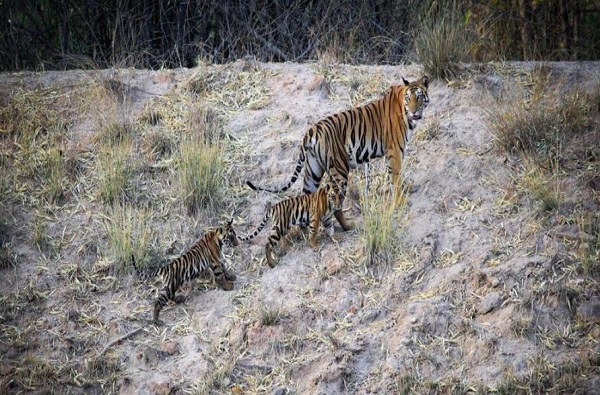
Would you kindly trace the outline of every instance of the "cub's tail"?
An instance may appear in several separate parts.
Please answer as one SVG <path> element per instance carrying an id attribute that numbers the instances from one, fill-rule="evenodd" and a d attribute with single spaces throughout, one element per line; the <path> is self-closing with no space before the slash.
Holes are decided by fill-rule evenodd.
<path id="1" fill-rule="evenodd" d="M 238 237 L 239 240 L 244 242 L 247 241 L 251 240 L 259 234 L 265 226 L 271 216 L 271 203 L 267 203 L 265 216 L 264 217 L 262 221 L 255 230 L 255 231 L 243 237 Z"/>

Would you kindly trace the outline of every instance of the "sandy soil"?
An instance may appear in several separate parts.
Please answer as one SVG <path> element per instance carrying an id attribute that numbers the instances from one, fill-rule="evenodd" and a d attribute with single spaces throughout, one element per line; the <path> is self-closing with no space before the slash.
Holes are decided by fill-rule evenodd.
<path id="1" fill-rule="evenodd" d="M 265 231 L 251 242 L 225 251 L 227 263 L 239 275 L 232 292 L 223 291 L 204 281 L 192 283 L 186 303 L 166 308 L 160 316 L 167 325 L 155 328 L 149 321 L 157 283 L 140 279 L 132 270 L 116 275 L 105 252 L 102 204 L 94 196 L 87 159 L 97 148 L 93 139 L 101 120 L 92 108 L 80 113 L 65 109 L 63 115 L 72 121 L 66 149 L 81 159 L 85 171 L 66 203 L 52 206 L 36 200 L 5 198 L 0 213 L 5 218 L 0 236 L 9 257 L 0 270 L 0 352 L 1 392 L 116 393 L 221 393 L 316 394 L 417 393 L 520 392 L 594 391 L 600 383 L 600 298 L 597 274 L 584 273 L 579 252 L 584 239 L 576 218 L 599 211 L 598 158 L 582 159 L 581 166 L 565 167 L 560 176 L 560 208 L 549 213 L 540 212 L 538 201 L 520 187 L 529 170 L 523 159 L 497 150 L 487 117 L 490 111 L 526 93 L 538 63 L 513 63 L 471 67 L 460 81 L 433 81 L 429 87 L 430 104 L 408 148 L 404 174 L 410 186 L 405 206 L 394 217 L 393 260 L 385 264 L 368 264 L 364 244 L 365 230 L 360 201 L 364 179 L 362 167 L 353 172 L 345 211 L 358 228 L 344 233 L 336 223 L 337 246 L 321 233 L 318 252 L 310 249 L 302 231 L 293 235 L 276 268 L 268 268 L 264 256 Z M 247 179 L 273 185 L 287 181 L 293 170 L 299 142 L 308 125 L 325 116 L 379 96 L 389 85 L 422 76 L 419 65 L 354 67 L 325 62 L 310 64 L 261 64 L 246 60 L 222 67 L 231 76 L 249 76 L 236 87 L 237 101 L 218 96 L 227 144 L 228 210 L 189 216 L 169 189 L 172 169 L 147 184 L 142 172 L 130 196 L 139 203 L 152 187 L 162 188 L 152 198 L 172 208 L 162 212 L 149 202 L 161 261 L 178 254 L 234 207 L 238 208 L 235 224 L 240 233 L 250 232 L 263 218 L 265 204 L 300 192 L 300 181 L 284 196 L 252 192 L 243 184 Z M 177 93 L 198 73 L 211 74 L 212 65 L 192 70 L 156 71 L 119 70 L 0 74 L 1 105 L 8 106 L 10 97 L 36 89 L 57 90 L 80 104 L 89 100 L 81 91 L 100 81 L 119 81 L 125 85 L 127 101 L 117 107 L 135 120 L 162 98 Z M 589 90 L 600 83 L 600 63 L 545 63 L 553 78 L 551 86 Z M 384 158 L 371 164 L 372 192 L 376 196 L 387 183 Z M 41 216 L 48 241 L 61 247 L 49 254 L 32 241 Z M 133 149 L 149 167 L 154 164 L 143 155 L 143 132 Z M 0 164 L 12 163 L 9 151 Z M 264 78 L 257 83 L 251 77 L 258 72 Z M 147 130 L 162 130 L 161 122 Z"/>

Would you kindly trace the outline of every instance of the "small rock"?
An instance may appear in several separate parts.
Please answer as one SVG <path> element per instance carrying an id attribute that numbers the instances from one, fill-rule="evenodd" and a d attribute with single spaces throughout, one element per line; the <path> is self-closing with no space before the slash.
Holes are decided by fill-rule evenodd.
<path id="1" fill-rule="evenodd" d="M 478 308 L 478 313 L 482 315 L 486 314 L 488 313 L 498 305 L 500 301 L 500 294 L 497 292 L 493 292 L 486 295 L 481 302 Z"/>
<path id="2" fill-rule="evenodd" d="M 555 232 L 556 237 L 569 240 L 574 240 L 576 241 L 580 239 L 580 234 L 579 229 L 577 225 L 565 225 L 558 227 L 558 228 Z"/>
<path id="3" fill-rule="evenodd" d="M 491 283 L 492 287 L 495 288 L 500 284 L 500 281 L 497 279 L 493 279 Z"/>
<path id="4" fill-rule="evenodd" d="M 155 383 L 150 383 L 148 387 L 148 389 L 151 394 L 158 395 L 167 395 L 171 394 L 172 390 L 172 386 L 171 383 L 166 382 L 160 383 Z"/>
<path id="5" fill-rule="evenodd" d="M 327 83 L 324 77 L 320 76 L 317 77 L 312 80 L 314 81 L 309 82 L 307 86 L 308 91 L 310 92 L 315 91 L 319 91 L 325 88 L 326 87 Z"/>
<path id="6" fill-rule="evenodd" d="M 326 270 L 328 275 L 333 275 L 337 273 L 342 270 L 344 264 L 343 260 L 338 257 L 333 258 L 332 256 L 332 258 L 327 260 L 327 265 Z"/>
<path id="7" fill-rule="evenodd" d="M 600 323 L 600 300 L 592 300 L 588 301 L 582 302 L 579 306 L 577 310 L 577 315 L 582 321 Z"/>
<path id="8" fill-rule="evenodd" d="M 170 341 L 163 341 L 159 346 L 160 351 L 170 355 L 173 355 L 178 352 L 178 345 L 176 342 Z"/>
<path id="9" fill-rule="evenodd" d="M 0 376 L 4 377 L 8 377 L 10 373 L 11 374 L 16 370 L 15 367 L 9 364 L 5 363 L 1 363 L 0 366 Z"/>
<path id="10" fill-rule="evenodd" d="M 593 339 L 600 339 L 600 326 L 595 326 L 593 330 L 592 330 L 590 334 Z"/>

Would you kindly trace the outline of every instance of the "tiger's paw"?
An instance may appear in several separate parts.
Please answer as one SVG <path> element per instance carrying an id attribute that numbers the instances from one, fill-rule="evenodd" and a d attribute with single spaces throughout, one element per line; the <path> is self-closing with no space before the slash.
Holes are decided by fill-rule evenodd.
<path id="1" fill-rule="evenodd" d="M 238 278 L 237 277 L 234 273 L 228 271 L 224 273 L 225 279 L 228 281 L 234 281 Z"/>
<path id="2" fill-rule="evenodd" d="M 226 291 L 230 291 L 233 290 L 234 286 L 233 282 L 229 281 L 228 282 L 225 278 L 224 280 L 219 282 L 218 285 L 220 288 Z"/>
<path id="3" fill-rule="evenodd" d="M 278 259 L 274 259 L 271 253 L 267 253 L 266 256 L 267 262 L 269 266 L 269 267 L 273 268 L 277 265 L 278 261 Z"/>
<path id="4" fill-rule="evenodd" d="M 157 327 L 164 326 L 164 322 L 161 320 L 157 318 L 159 317 L 154 317 L 153 322 L 152 320 L 153 325 Z"/>

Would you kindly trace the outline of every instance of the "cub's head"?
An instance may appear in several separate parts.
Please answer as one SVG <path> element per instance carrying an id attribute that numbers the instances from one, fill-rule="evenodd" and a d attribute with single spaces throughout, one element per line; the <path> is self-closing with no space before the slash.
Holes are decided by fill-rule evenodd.
<path id="1" fill-rule="evenodd" d="M 400 100 L 403 105 L 405 113 L 411 126 L 414 126 L 414 121 L 422 119 L 423 115 L 423 111 L 429 103 L 428 91 L 429 79 L 426 75 L 416 81 L 410 82 L 403 78 L 404 86 L 397 87 L 398 100 Z"/>
<path id="2" fill-rule="evenodd" d="M 238 245 L 238 241 L 237 236 L 232 224 L 233 222 L 233 217 L 228 221 L 221 225 L 217 230 L 218 236 L 224 243 L 229 246 L 234 247 Z"/>
<path id="3" fill-rule="evenodd" d="M 340 184 L 332 180 L 326 184 L 325 189 L 327 196 L 328 203 L 330 207 L 333 211 L 341 210 L 343 205 L 347 181 L 342 181 Z"/>

